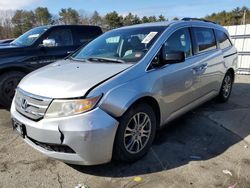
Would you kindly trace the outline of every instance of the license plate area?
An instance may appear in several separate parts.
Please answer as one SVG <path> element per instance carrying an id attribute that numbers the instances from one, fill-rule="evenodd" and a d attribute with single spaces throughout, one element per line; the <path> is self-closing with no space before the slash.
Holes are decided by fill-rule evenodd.
<path id="1" fill-rule="evenodd" d="M 14 130 L 16 130 L 16 131 L 21 137 L 25 138 L 26 134 L 26 129 L 25 125 L 21 123 L 15 119 L 12 119 L 12 125 Z"/>

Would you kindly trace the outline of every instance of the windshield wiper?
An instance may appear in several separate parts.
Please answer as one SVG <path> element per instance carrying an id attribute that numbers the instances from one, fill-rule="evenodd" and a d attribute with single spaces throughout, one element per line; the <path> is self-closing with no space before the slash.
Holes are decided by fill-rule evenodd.
<path id="1" fill-rule="evenodd" d="M 84 59 L 76 59 L 71 56 L 70 56 L 65 59 L 68 59 L 73 61 L 86 62 L 86 60 Z"/>
<path id="2" fill-rule="evenodd" d="M 92 61 L 93 63 L 93 61 L 98 62 L 108 62 L 123 63 L 127 63 L 125 61 L 118 59 L 112 58 L 98 57 L 92 57 L 88 58 L 88 61 Z"/>

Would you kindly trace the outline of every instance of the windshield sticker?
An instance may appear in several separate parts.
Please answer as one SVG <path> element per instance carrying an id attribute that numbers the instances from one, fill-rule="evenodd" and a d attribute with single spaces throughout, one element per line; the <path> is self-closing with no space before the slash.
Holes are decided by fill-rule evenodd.
<path id="1" fill-rule="evenodd" d="M 33 35 L 29 35 L 28 38 L 38 38 L 39 36 L 39 34 L 31 34 Z"/>
<path id="2" fill-rule="evenodd" d="M 147 44 L 155 37 L 158 32 L 151 32 L 143 39 L 142 43 Z"/>
<path id="3" fill-rule="evenodd" d="M 117 37 L 111 37 L 107 39 L 106 38 L 106 43 L 118 43 L 120 39 L 120 36 L 115 36 Z"/>

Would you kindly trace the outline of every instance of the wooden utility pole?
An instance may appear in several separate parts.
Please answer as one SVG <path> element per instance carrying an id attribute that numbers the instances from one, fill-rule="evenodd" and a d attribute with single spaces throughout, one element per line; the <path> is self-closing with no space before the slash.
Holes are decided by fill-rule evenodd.
<path id="1" fill-rule="evenodd" d="M 244 10 L 242 22 L 242 25 L 245 25 L 246 23 L 246 10 Z"/>

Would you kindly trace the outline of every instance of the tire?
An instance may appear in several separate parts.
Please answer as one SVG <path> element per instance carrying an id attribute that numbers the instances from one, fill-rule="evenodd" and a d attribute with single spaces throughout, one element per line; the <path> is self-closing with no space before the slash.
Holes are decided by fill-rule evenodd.
<path id="1" fill-rule="evenodd" d="M 230 97 L 232 89 L 233 83 L 233 75 L 229 72 L 227 72 L 223 80 L 219 95 L 218 96 L 217 98 L 218 102 L 224 103 L 227 102 Z"/>
<path id="2" fill-rule="evenodd" d="M 16 72 L 12 71 L 14 72 L 9 72 L 5 73 L 0 76 L 0 103 L 4 108 L 9 109 L 11 105 L 11 103 L 15 93 L 15 90 L 18 84 L 25 75 L 24 73 L 15 71 Z"/>
<path id="3" fill-rule="evenodd" d="M 133 162 L 143 157 L 147 153 L 151 146 L 155 136 L 156 130 L 156 116 L 153 110 L 149 105 L 142 103 L 143 104 L 138 104 L 132 107 L 121 117 L 119 126 L 116 135 L 114 146 L 113 155 L 113 159 L 122 162 Z M 136 129 L 136 120 L 138 123 L 138 116 L 139 118 L 139 123 L 137 127 Z M 125 137 L 125 133 L 128 135 Z"/>

